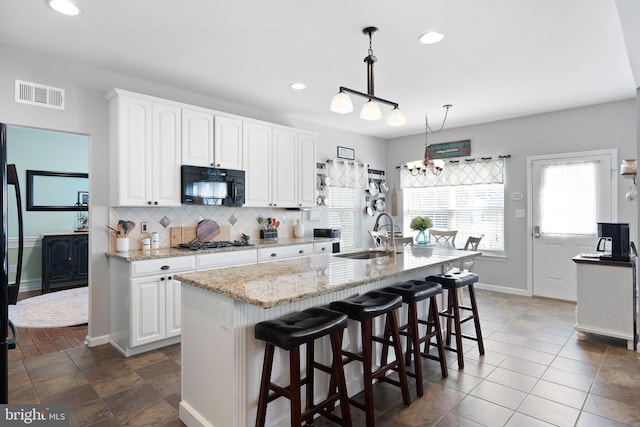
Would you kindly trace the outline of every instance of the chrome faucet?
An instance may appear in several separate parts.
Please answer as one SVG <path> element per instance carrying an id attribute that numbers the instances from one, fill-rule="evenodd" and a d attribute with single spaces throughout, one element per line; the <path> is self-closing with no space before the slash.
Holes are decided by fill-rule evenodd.
<path id="1" fill-rule="evenodd" d="M 384 251 L 388 253 L 395 253 L 396 249 L 395 241 L 394 224 L 392 216 L 385 212 L 382 212 L 377 216 L 373 231 L 379 231 L 379 222 L 381 217 L 386 216 L 390 223 L 390 230 L 392 231 L 385 233 L 387 234 L 384 240 Z"/>

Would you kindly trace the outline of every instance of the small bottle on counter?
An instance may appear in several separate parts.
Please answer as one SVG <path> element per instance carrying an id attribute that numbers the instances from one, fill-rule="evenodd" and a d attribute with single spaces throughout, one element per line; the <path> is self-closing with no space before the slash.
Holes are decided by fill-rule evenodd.
<path id="1" fill-rule="evenodd" d="M 305 229 L 304 224 L 300 223 L 300 219 L 297 219 L 293 231 L 294 237 L 295 237 L 299 238 L 304 237 Z"/>

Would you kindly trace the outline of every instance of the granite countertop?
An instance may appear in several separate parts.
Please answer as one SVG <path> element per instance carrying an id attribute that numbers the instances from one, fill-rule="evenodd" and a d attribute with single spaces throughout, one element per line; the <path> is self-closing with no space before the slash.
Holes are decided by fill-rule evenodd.
<path id="1" fill-rule="evenodd" d="M 282 246 L 286 246 L 304 244 L 311 244 L 319 242 L 332 242 L 336 239 L 328 238 L 315 238 L 311 237 L 307 238 L 280 238 L 276 240 L 251 240 L 252 246 L 240 246 L 200 250 L 194 250 L 174 248 L 164 248 L 145 250 L 134 250 L 126 252 L 107 252 L 105 256 L 110 257 L 119 258 L 126 261 L 134 261 L 154 259 L 184 256 L 190 256 L 211 253 L 217 253 L 233 251 L 258 249 L 266 247 Z"/>
<path id="2" fill-rule="evenodd" d="M 596 254 L 580 254 L 571 259 L 576 263 L 594 264 L 603 265 L 615 266 L 628 267 L 633 267 L 637 259 L 633 256 L 630 257 L 629 261 L 618 261 L 603 259 L 596 258 Z"/>
<path id="3" fill-rule="evenodd" d="M 407 272 L 439 266 L 478 256 L 480 252 L 456 250 L 452 249 L 405 247 L 402 253 L 391 256 L 369 259 L 351 259 L 329 254 L 323 254 L 258 264 L 179 274 L 174 277 L 183 283 L 226 296 L 236 300 L 266 309 L 360 285 L 379 281 L 384 278 L 392 278 Z"/>

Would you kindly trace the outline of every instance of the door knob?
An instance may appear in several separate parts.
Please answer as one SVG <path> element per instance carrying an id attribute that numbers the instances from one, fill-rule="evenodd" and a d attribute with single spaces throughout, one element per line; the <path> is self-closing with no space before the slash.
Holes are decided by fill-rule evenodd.
<path id="1" fill-rule="evenodd" d="M 534 226 L 533 235 L 534 238 L 540 238 L 541 234 L 540 233 L 540 227 L 538 226 Z"/>

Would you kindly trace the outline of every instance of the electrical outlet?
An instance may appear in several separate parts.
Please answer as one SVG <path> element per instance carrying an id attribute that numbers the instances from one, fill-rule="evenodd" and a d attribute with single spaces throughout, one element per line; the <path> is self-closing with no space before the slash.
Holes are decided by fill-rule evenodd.
<path id="1" fill-rule="evenodd" d="M 9 272 L 12 273 L 16 273 L 17 271 L 17 265 L 13 264 L 9 266 Z"/>
<path id="2" fill-rule="evenodd" d="M 148 232 L 148 223 L 144 222 L 142 222 L 141 225 L 141 233 L 143 234 L 147 234 Z"/>

